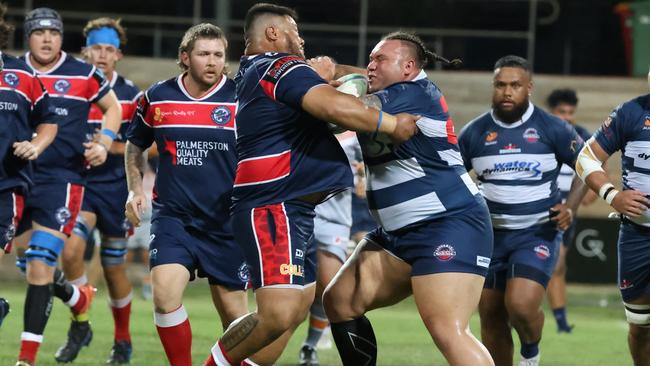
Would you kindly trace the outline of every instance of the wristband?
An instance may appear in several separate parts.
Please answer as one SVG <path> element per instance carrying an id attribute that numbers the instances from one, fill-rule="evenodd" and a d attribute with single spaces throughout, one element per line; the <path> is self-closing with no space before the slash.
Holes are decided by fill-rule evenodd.
<path id="1" fill-rule="evenodd" d="M 610 206 L 614 198 L 619 192 L 619 191 L 615 189 L 611 189 L 613 190 L 607 192 L 604 199 Z"/>
<path id="2" fill-rule="evenodd" d="M 383 119 L 383 111 L 381 110 L 379 110 L 379 115 L 378 119 L 377 126 L 375 133 L 378 133 Z"/>
<path id="3" fill-rule="evenodd" d="M 110 137 L 113 141 L 114 140 L 117 138 L 117 134 L 111 130 L 106 128 L 105 128 L 101 130 L 100 134 Z"/>
<path id="4" fill-rule="evenodd" d="M 598 192 L 598 194 L 602 199 L 606 200 L 606 195 L 608 191 L 608 190 L 613 189 L 615 188 L 613 184 L 608 182 L 601 186 Z"/>

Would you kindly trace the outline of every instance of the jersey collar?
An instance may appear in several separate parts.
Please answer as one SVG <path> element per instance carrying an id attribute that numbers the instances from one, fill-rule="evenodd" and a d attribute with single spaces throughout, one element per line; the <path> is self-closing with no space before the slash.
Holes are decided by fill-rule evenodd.
<path id="1" fill-rule="evenodd" d="M 61 53 L 59 61 L 52 67 L 49 70 L 45 71 L 40 71 L 35 68 L 31 63 L 30 57 L 31 53 L 31 52 L 28 51 L 25 55 L 25 61 L 30 68 L 37 74 L 42 75 L 40 74 L 45 75 L 50 74 L 57 70 L 65 61 L 67 57 L 67 53 L 61 49 Z"/>
<path id="2" fill-rule="evenodd" d="M 187 91 L 184 85 L 182 78 L 188 72 L 185 72 L 177 77 L 177 83 L 180 89 L 185 96 L 191 100 L 196 101 L 201 101 L 205 100 L 209 98 L 221 89 L 225 83 L 227 79 L 226 75 L 222 75 L 221 80 L 214 85 L 211 90 L 209 90 L 200 98 L 195 98 L 190 95 Z"/>
<path id="3" fill-rule="evenodd" d="M 427 77 L 427 75 L 424 70 L 419 71 L 421 72 L 411 81 L 416 81 L 420 80 L 428 78 Z"/>
<path id="4" fill-rule="evenodd" d="M 529 100 L 529 104 L 527 109 L 520 120 L 509 124 L 501 121 L 495 116 L 493 108 L 490 112 L 491 116 L 495 123 L 501 127 L 506 128 L 515 128 L 522 125 L 529 120 L 534 111 L 534 105 Z"/>

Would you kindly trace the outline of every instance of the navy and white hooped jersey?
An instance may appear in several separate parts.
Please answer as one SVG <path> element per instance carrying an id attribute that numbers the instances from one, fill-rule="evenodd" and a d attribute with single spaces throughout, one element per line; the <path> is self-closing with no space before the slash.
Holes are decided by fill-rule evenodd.
<path id="1" fill-rule="evenodd" d="M 470 122 L 461 132 L 460 141 L 461 152 L 468 170 L 474 169 L 480 183 L 479 187 L 488 204 L 494 228 L 515 230 L 525 228 L 549 221 L 549 209 L 562 200 L 557 185 L 557 178 L 562 163 L 573 167 L 578 154 L 584 143 L 582 139 L 570 124 L 546 112 L 530 103 L 520 121 L 510 124 L 499 121 L 491 111 Z"/>
<path id="2" fill-rule="evenodd" d="M 596 141 L 609 156 L 620 149 L 622 156 L 622 184 L 624 190 L 633 189 L 645 193 L 646 195 L 650 194 L 650 93 L 628 101 L 618 106 L 608 117 L 594 135 Z M 646 210 L 639 218 L 628 218 L 636 223 L 650 228 L 650 210 Z"/>
<path id="3" fill-rule="evenodd" d="M 121 124 L 117 134 L 116 142 L 122 143 L 126 142 L 126 133 L 136 111 L 138 101 L 142 93 L 131 81 L 113 71 L 112 78 L 109 85 L 115 93 L 122 108 L 122 115 Z M 104 164 L 96 167 L 92 167 L 87 176 L 87 182 L 101 182 L 120 181 L 125 179 L 124 159 L 123 155 L 115 155 L 109 153 Z M 103 118 L 103 114 L 100 108 L 96 105 L 92 103 L 88 117 L 88 123 L 87 140 L 92 139 L 93 134 L 97 133 L 101 126 Z"/>
<path id="4" fill-rule="evenodd" d="M 237 108 L 234 82 L 225 76 L 201 98 L 193 98 L 183 86 L 183 75 L 157 83 L 149 88 L 140 99 L 137 111 L 127 133 L 128 141 L 143 149 L 149 148 L 155 140 L 160 153 L 153 198 L 153 219 L 160 215 L 179 218 L 187 226 L 219 235 L 231 235 L 229 210 L 236 165 L 235 136 L 235 116 Z"/>
<path id="5" fill-rule="evenodd" d="M 32 184 L 32 167 L 29 161 L 16 157 L 13 153 L 13 143 L 21 141 L 30 141 L 37 125 L 43 123 L 56 123 L 56 117 L 50 108 L 50 99 L 42 84 L 33 72 L 21 59 L 0 52 L 4 66 L 0 76 L 0 158 L 2 162 L 0 166 L 0 191 L 12 188 L 20 187 L 25 192 Z"/>
<path id="6" fill-rule="evenodd" d="M 418 133 L 395 149 L 384 134 L 358 133 L 366 168 L 368 205 L 371 213 L 379 225 L 387 231 L 393 231 L 412 224 L 460 212 L 474 206 L 480 198 L 478 190 L 465 169 L 459 150 L 452 120 L 444 97 L 436 85 L 428 79 L 423 70 L 414 80 L 394 84 L 383 90 L 374 93 L 381 101 L 383 111 L 393 114 L 404 112 L 423 116 L 417 123 L 419 129 Z"/>
<path id="7" fill-rule="evenodd" d="M 40 72 L 33 67 L 30 62 L 30 52 L 26 53 L 22 58 L 36 73 L 50 95 L 51 105 L 58 117 L 58 131 L 55 140 L 36 161 L 34 165 L 34 178 L 36 182 L 65 182 L 78 184 L 85 182 L 85 164 L 83 143 L 87 141 L 87 119 L 91 103 L 95 103 L 110 91 L 110 87 L 99 69 L 61 51 L 60 60 L 48 72 Z"/>
<path id="8" fill-rule="evenodd" d="M 243 56 L 235 79 L 240 109 L 237 114 L 237 141 L 238 163 L 233 193 L 233 211 L 243 210 L 286 201 L 319 192 L 331 194 L 352 186 L 352 176 L 348 161 L 339 143 L 329 130 L 327 123 L 316 119 L 301 109 L 302 98 L 312 88 L 328 84 L 301 57 L 280 53 L 267 53 L 254 56 Z"/>
<path id="9" fill-rule="evenodd" d="M 567 199 L 570 189 L 572 181 L 575 175 L 574 171 L 571 167 L 566 164 L 562 164 L 560 172 L 558 176 L 557 182 L 563 202 Z M 593 135 L 583 127 L 578 125 L 573 125 L 573 126 L 580 137 L 585 141 L 589 139 Z"/>

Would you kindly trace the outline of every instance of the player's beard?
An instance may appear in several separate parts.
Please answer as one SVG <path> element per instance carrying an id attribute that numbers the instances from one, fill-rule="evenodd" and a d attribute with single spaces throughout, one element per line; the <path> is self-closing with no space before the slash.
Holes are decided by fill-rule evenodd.
<path id="1" fill-rule="evenodd" d="M 529 103 L 529 99 L 527 98 L 521 103 L 517 104 L 513 106 L 512 110 L 507 111 L 501 109 L 499 104 L 493 102 L 492 106 L 494 113 L 499 120 L 505 123 L 511 124 L 521 120 L 528 107 Z"/>

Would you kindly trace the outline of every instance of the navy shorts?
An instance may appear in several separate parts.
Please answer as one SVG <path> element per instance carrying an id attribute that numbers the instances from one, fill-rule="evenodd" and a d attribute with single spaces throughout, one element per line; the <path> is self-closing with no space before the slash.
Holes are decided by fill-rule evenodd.
<path id="1" fill-rule="evenodd" d="M 364 198 L 360 198 L 354 193 L 352 193 L 352 222 L 351 233 L 355 234 L 359 232 L 369 232 L 377 227 L 377 223 L 372 217 L 369 211 L 367 200 Z"/>
<path id="2" fill-rule="evenodd" d="M 94 213 L 97 217 L 97 222 L 96 227 L 105 237 L 123 238 L 127 238 L 133 234 L 133 229 L 125 215 L 125 204 L 128 194 L 128 189 L 125 181 L 117 182 L 94 182 L 86 185 L 82 207 L 82 211 Z"/>
<path id="3" fill-rule="evenodd" d="M 366 239 L 380 246 L 412 267 L 412 276 L 449 272 L 473 273 L 483 276 L 487 274 L 493 247 L 493 232 L 488 210 L 485 204 L 480 203 L 468 209 L 448 216 L 442 217 L 392 232 L 387 232 L 381 228 L 376 229 L 366 235 Z"/>
<path id="4" fill-rule="evenodd" d="M 150 268 L 165 264 L 182 264 L 190 273 L 190 281 L 197 277 L 207 277 L 210 284 L 222 285 L 231 289 L 242 290 L 246 289 L 249 280 L 248 269 L 241 251 L 234 241 L 232 237 L 219 237 L 215 235 L 209 235 L 196 229 L 184 226 L 180 219 L 166 216 L 158 216 L 152 221 L 149 248 Z"/>
<path id="5" fill-rule="evenodd" d="M 537 282 L 546 287 L 554 270 L 559 252 L 560 236 L 555 222 L 549 222 L 518 230 L 494 229 L 494 251 L 488 275 L 486 279 L 485 288 L 492 288 L 505 290 L 507 280 L 514 277 L 526 278 Z"/>
<path id="6" fill-rule="evenodd" d="M 301 288 L 305 285 L 315 282 L 316 274 L 316 245 L 313 239 L 314 220 L 315 214 L 314 205 L 300 200 L 293 200 L 285 202 L 258 207 L 233 213 L 233 228 L 236 240 L 243 250 L 250 269 L 252 285 L 254 289 L 271 286 L 275 287 L 296 288 Z"/>
<path id="7" fill-rule="evenodd" d="M 624 301 L 628 302 L 644 295 L 650 293 L 650 228 L 646 228 L 628 221 L 624 220 L 620 227 L 619 233 L 618 250 L 618 281 L 621 294 Z"/>
<path id="8" fill-rule="evenodd" d="M 15 236 L 17 228 L 22 216 L 24 207 L 24 198 L 18 190 L 8 189 L 0 192 L 0 250 L 4 250 L 8 254 L 11 249 L 11 242 Z"/>
<path id="9" fill-rule="evenodd" d="M 26 197 L 25 202 L 25 209 L 23 217 L 19 226 L 18 235 L 32 228 L 32 221 L 69 236 L 75 225 L 77 216 L 81 208 L 84 192 L 84 186 L 77 184 L 59 182 L 55 183 L 41 183 L 34 186 Z"/>

